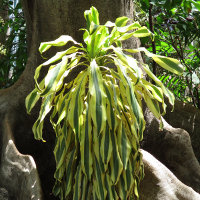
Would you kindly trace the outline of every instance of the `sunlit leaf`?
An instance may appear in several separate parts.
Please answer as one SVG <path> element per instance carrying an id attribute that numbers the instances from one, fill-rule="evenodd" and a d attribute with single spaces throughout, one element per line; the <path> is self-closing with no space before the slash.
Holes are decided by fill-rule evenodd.
<path id="1" fill-rule="evenodd" d="M 128 17 L 122 16 L 124 17 L 120 17 L 115 20 L 115 23 L 117 27 L 121 27 L 125 26 L 130 19 Z"/>
<path id="2" fill-rule="evenodd" d="M 69 42 L 73 42 L 75 44 L 80 44 L 78 43 L 70 36 L 66 35 L 63 35 L 61 36 L 57 39 L 55 41 L 45 42 L 41 43 L 39 49 L 39 50 L 41 54 L 48 50 L 50 47 L 55 46 L 63 46 L 67 44 Z"/>
<path id="3" fill-rule="evenodd" d="M 152 56 L 153 60 L 157 63 L 162 67 L 176 74 L 180 75 L 182 74 L 184 69 L 183 68 L 183 67 L 178 60 L 171 58 L 162 56 L 158 56 L 154 55 L 156 56 Z"/>
<path id="4" fill-rule="evenodd" d="M 142 27 L 140 28 L 134 32 L 133 31 L 133 36 L 136 37 L 145 37 L 153 35 L 152 34 L 146 27 Z"/>
<path id="5" fill-rule="evenodd" d="M 56 166 L 54 177 L 56 181 L 53 191 L 60 199 L 86 200 L 92 198 L 97 200 L 118 199 L 128 199 L 133 191 L 136 197 L 139 198 L 138 190 L 138 186 L 143 176 L 143 171 L 142 156 L 139 150 L 140 141 L 142 140 L 145 127 L 145 122 L 142 109 L 143 105 L 143 99 L 153 114 L 159 119 L 166 109 L 166 105 L 164 99 L 164 95 L 168 98 L 170 103 L 174 105 L 174 96 L 151 71 L 147 65 L 140 63 L 134 58 L 132 54 L 142 51 L 148 56 L 152 58 L 162 67 L 180 75 L 183 70 L 181 65 L 178 61 L 174 59 L 156 55 L 151 53 L 144 48 L 130 49 L 123 49 L 122 42 L 132 37 L 144 37 L 153 35 L 146 27 L 141 27 L 138 22 L 133 22 L 127 17 L 120 17 L 116 19 L 115 23 L 109 21 L 104 25 L 100 25 L 99 20 L 99 13 L 95 7 L 91 7 L 90 10 L 85 11 L 84 15 L 86 20 L 86 29 L 82 29 L 84 44 L 77 43 L 72 37 L 65 35 L 60 37 L 54 41 L 41 43 L 39 50 L 41 54 L 53 46 L 64 46 L 69 42 L 76 45 L 70 47 L 63 51 L 57 53 L 51 58 L 36 68 L 34 79 L 36 83 L 35 87 L 32 92 L 28 95 L 25 102 L 28 114 L 40 99 L 42 100 L 39 116 L 33 126 L 34 137 L 44 141 L 43 136 L 43 129 L 45 117 L 49 116 L 56 137 L 55 142 L 54 154 Z M 157 84 L 155 85 L 146 80 L 140 65 L 143 65 L 144 72 Z M 45 77 L 41 79 L 43 68 L 47 68 Z M 199 81 L 195 75 L 193 75 L 193 81 Z M 161 105 L 163 113 L 159 110 Z"/>

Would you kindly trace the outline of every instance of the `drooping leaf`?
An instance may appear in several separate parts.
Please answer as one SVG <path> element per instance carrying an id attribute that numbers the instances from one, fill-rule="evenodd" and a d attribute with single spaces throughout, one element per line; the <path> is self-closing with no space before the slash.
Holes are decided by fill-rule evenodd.
<path id="1" fill-rule="evenodd" d="M 114 130 L 111 130 L 111 137 L 112 145 L 113 149 L 110 163 L 111 169 L 111 179 L 114 185 L 115 184 L 118 182 L 118 181 L 120 177 L 121 173 L 123 169 L 123 164 L 120 157 L 117 143 L 116 132 L 115 134 Z"/>
<path id="2" fill-rule="evenodd" d="M 95 168 L 96 180 L 96 185 L 95 189 L 96 189 L 95 191 L 98 198 L 99 199 L 105 199 L 107 194 L 106 189 L 104 185 L 104 179 L 105 175 L 106 174 L 102 173 L 100 166 L 100 165 L 97 159 L 95 157 L 95 166 L 96 170 Z"/>
<path id="3" fill-rule="evenodd" d="M 159 106 L 158 102 L 153 99 L 144 93 L 144 99 L 147 105 L 150 110 L 154 115 L 156 118 L 160 119 L 161 115 Z"/>
<path id="4" fill-rule="evenodd" d="M 94 59 L 91 63 L 89 70 L 90 70 L 89 79 L 90 79 L 89 84 L 90 99 L 89 103 L 91 107 L 90 113 L 91 113 L 92 120 L 94 124 L 94 125 L 97 129 L 97 133 L 100 134 L 101 131 L 105 128 L 106 122 L 106 108 L 105 101 L 106 97 L 104 89 L 103 84 L 102 76 L 98 66 L 95 60 Z"/>
<path id="5" fill-rule="evenodd" d="M 39 96 L 38 91 L 36 87 L 26 98 L 25 104 L 26 106 L 27 111 L 30 115 L 30 112 L 35 105 L 38 101 L 40 98 L 40 94 Z"/>
<path id="6" fill-rule="evenodd" d="M 73 200 L 79 200 L 81 197 L 81 191 L 82 193 L 81 189 L 82 190 L 81 186 L 82 178 L 83 174 L 81 170 L 81 166 L 79 165 L 77 168 L 77 169 L 75 177 L 75 183 L 74 187 Z"/>
<path id="7" fill-rule="evenodd" d="M 87 103 L 86 102 L 85 119 L 81 133 L 80 143 L 81 159 L 81 163 L 83 172 L 86 174 L 87 178 L 87 180 L 91 181 L 91 177 L 93 172 L 93 168 L 92 163 L 93 165 L 92 150 L 92 129 L 91 116 L 89 115 L 89 111 L 88 109 L 89 107 Z"/>
<path id="8" fill-rule="evenodd" d="M 174 97 L 174 96 L 163 84 L 150 70 L 147 66 L 143 66 L 145 71 L 149 76 L 151 78 L 155 81 L 155 83 L 161 87 L 163 91 L 164 95 L 167 95 L 165 96 L 169 99 L 169 103 L 172 105 L 174 105 L 175 98 Z"/>
<path id="9" fill-rule="evenodd" d="M 43 128 L 44 119 L 46 116 L 50 111 L 52 107 L 53 95 L 51 94 L 43 98 L 43 102 L 41 106 L 39 116 L 37 120 L 34 124 L 32 129 L 34 134 L 35 139 L 39 140 L 43 140 L 44 141 L 42 136 L 42 132 Z"/>
<path id="10" fill-rule="evenodd" d="M 138 82 L 139 80 L 142 76 L 142 72 L 140 68 L 138 67 L 137 62 L 134 58 L 128 55 L 124 54 L 120 48 L 113 48 L 113 49 L 117 56 L 121 61 L 124 64 L 128 67 L 130 67 L 134 70 L 137 75 L 136 77 L 138 78 Z"/>
<path id="11" fill-rule="evenodd" d="M 121 79 L 127 87 L 126 88 L 126 93 L 127 101 L 130 107 L 133 114 L 133 116 L 136 120 L 136 124 L 138 129 L 139 134 L 143 134 L 141 133 L 143 132 L 145 123 L 143 117 L 142 111 L 140 105 L 139 105 L 137 100 L 135 96 L 134 89 L 134 88 L 128 76 L 127 77 L 126 68 L 122 65 L 121 65 L 119 61 L 115 59 L 115 63 L 117 66 L 118 72 L 120 76 L 121 73 Z"/>
<path id="12" fill-rule="evenodd" d="M 66 193 L 65 191 L 65 196 L 66 198 L 69 193 L 70 193 L 73 186 L 72 183 L 73 174 L 71 172 L 72 166 L 73 168 L 73 163 L 75 156 L 75 149 L 74 149 L 67 155 L 66 164 L 66 175 L 65 179 L 66 183 L 65 187 Z"/>
<path id="13" fill-rule="evenodd" d="M 115 186 L 112 182 L 109 175 L 107 173 L 105 176 L 105 186 L 107 190 L 107 196 L 109 200 L 113 199 L 117 199 L 115 200 L 119 199 L 117 194 L 115 190 Z"/>
<path id="14" fill-rule="evenodd" d="M 50 68 L 45 78 L 45 82 L 44 89 L 41 94 L 41 96 L 43 96 L 47 94 L 52 93 L 56 91 L 57 85 L 60 80 L 60 79 L 66 70 L 68 62 L 68 59 L 64 57 L 61 63 L 60 63 L 55 66 L 50 67 Z"/>
<path id="15" fill-rule="evenodd" d="M 118 141 L 119 151 L 122 161 L 124 170 L 126 170 L 127 169 L 127 165 L 131 151 L 132 150 L 131 145 L 127 136 L 125 132 L 126 131 L 123 123 L 121 123 L 119 129 L 117 136 L 118 137 L 117 139 Z"/>
<path id="16" fill-rule="evenodd" d="M 57 39 L 54 41 L 46 42 L 42 42 L 40 45 L 39 50 L 41 54 L 48 50 L 50 47 L 55 46 L 63 46 L 67 44 L 69 42 L 73 42 L 75 44 L 80 44 L 78 43 L 70 36 L 66 35 L 63 35 L 61 36 Z"/>
<path id="17" fill-rule="evenodd" d="M 107 169 L 109 161 L 110 161 L 112 154 L 112 150 L 111 135 L 111 131 L 110 131 L 108 123 L 107 122 L 106 127 L 102 134 L 103 134 L 103 136 L 101 142 L 100 149 L 102 160 L 103 161 L 105 170 Z"/>
<path id="18" fill-rule="evenodd" d="M 83 73 L 81 80 L 77 78 L 77 86 L 75 87 L 73 92 L 71 92 L 72 96 L 71 97 L 71 101 L 69 107 L 69 113 L 67 117 L 72 128 L 76 136 L 76 142 L 78 143 L 80 140 L 80 131 L 82 127 L 83 121 L 82 117 L 84 108 L 83 97 L 84 99 L 85 87 L 85 83 L 87 80 L 87 71 L 86 71 L 79 73 L 79 78 Z"/>
<path id="19" fill-rule="evenodd" d="M 64 56 L 68 54 L 72 54 L 77 52 L 80 48 L 72 46 L 71 48 L 70 46 L 70 48 L 66 50 L 61 52 L 57 52 L 56 55 L 51 58 L 42 64 L 44 66 L 46 66 L 55 62 L 59 60 Z"/>

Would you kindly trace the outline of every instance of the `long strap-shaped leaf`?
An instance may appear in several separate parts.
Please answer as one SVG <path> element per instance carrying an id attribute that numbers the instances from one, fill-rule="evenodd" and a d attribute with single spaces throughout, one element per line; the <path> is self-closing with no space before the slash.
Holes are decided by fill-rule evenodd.
<path id="1" fill-rule="evenodd" d="M 128 169 L 127 168 L 127 165 L 131 151 L 132 149 L 131 144 L 128 137 L 127 138 L 127 133 L 125 133 L 125 130 L 123 122 L 121 122 L 118 130 L 119 130 L 117 134 L 118 145 L 119 147 L 119 151 L 122 161 L 124 170 Z"/>
<path id="2" fill-rule="evenodd" d="M 183 73 L 184 69 L 183 65 L 176 59 L 172 58 L 159 55 L 158 55 L 151 53 L 146 49 L 141 47 L 142 48 L 134 49 L 123 49 L 126 50 L 128 52 L 132 53 L 136 53 L 142 51 L 149 57 L 150 57 L 159 65 L 165 69 L 169 71 L 178 75 L 181 75 Z"/>
<path id="3" fill-rule="evenodd" d="M 147 66 L 143 66 L 145 71 L 146 71 L 146 72 L 156 83 L 158 85 L 162 88 L 163 92 L 169 100 L 170 104 L 173 105 L 174 105 L 174 100 L 175 100 L 174 96 L 164 85 L 151 71 Z"/>
<path id="4" fill-rule="evenodd" d="M 67 166 L 69 161 L 69 160 L 65 158 L 69 156 L 69 153 L 66 153 L 70 150 L 70 146 L 74 143 L 74 136 L 70 127 L 67 127 L 67 125 L 65 121 L 64 124 L 59 136 L 57 136 L 56 145 L 54 151 L 55 158 L 56 162 L 56 171 L 54 177 L 59 180 L 60 180 L 60 176 L 57 176 L 57 170 L 59 175 L 60 168 L 64 162 L 64 169 L 66 165 L 65 161 L 66 163 L 67 161 Z"/>
<path id="5" fill-rule="evenodd" d="M 78 63 L 82 56 L 80 55 L 81 56 L 76 55 L 79 53 L 75 53 L 67 55 L 66 55 L 69 49 L 64 53 L 66 54 L 61 53 L 60 55 L 57 55 L 61 57 L 59 58 L 56 55 L 54 59 L 55 60 L 51 59 L 42 64 L 37 67 L 35 73 L 34 77 L 38 90 L 43 91 L 47 86 L 49 82 L 52 83 L 51 79 L 59 80 L 61 79 L 56 79 L 56 75 L 53 73 L 57 73 L 58 76 L 58 72 L 60 77 L 61 77 L 64 71 L 65 73 L 65 70 L 68 70 L 74 66 Z M 40 73 L 41 69 L 43 66 L 47 66 L 52 63 L 58 60 L 62 58 L 62 61 L 59 63 L 50 67 L 49 70 L 49 72 L 45 78 L 46 79 L 45 84 L 46 87 L 41 87 L 39 83 L 38 85 L 38 80 Z M 70 63 L 68 63 L 68 60 L 71 59 Z M 52 71 L 53 70 L 56 72 L 52 73 Z M 48 74 L 50 76 L 47 78 Z"/>
<path id="6" fill-rule="evenodd" d="M 106 124 L 106 97 L 104 89 L 103 84 L 102 76 L 98 65 L 97 64 L 95 60 L 94 59 L 91 63 L 89 69 L 88 67 L 89 73 L 89 90 L 90 94 L 89 105 L 91 106 L 90 113 L 94 126 L 97 130 L 97 134 L 101 134 L 99 133 L 105 128 Z"/>
<path id="7" fill-rule="evenodd" d="M 105 170 L 106 170 L 108 166 L 108 163 L 111 157 L 112 153 L 112 146 L 111 137 L 111 133 L 110 129 L 114 129 L 115 131 L 115 121 L 112 109 L 113 109 L 112 105 L 112 101 L 110 91 L 109 92 L 108 88 L 104 82 L 104 86 L 107 97 L 107 120 L 106 127 L 102 134 L 103 134 L 101 142 L 101 148 L 100 146 L 101 156 L 104 164 Z"/>
<path id="8" fill-rule="evenodd" d="M 96 158 L 97 157 L 93 158 L 96 160 L 94 160 L 95 164 L 95 171 L 94 169 L 96 177 L 95 186 L 94 184 L 95 188 L 95 191 L 98 198 L 99 199 L 105 200 L 104 199 L 106 198 L 107 192 L 105 188 L 104 177 L 105 179 L 105 173 L 102 173 L 101 169 L 100 164 Z"/>
<path id="9" fill-rule="evenodd" d="M 121 80 L 124 85 L 126 89 L 126 96 L 128 104 L 131 109 L 131 113 L 133 113 L 136 120 L 136 124 L 138 129 L 138 134 L 141 135 L 142 135 L 143 131 L 144 131 L 145 123 L 142 111 L 141 106 L 139 105 L 134 93 L 134 89 L 133 85 L 130 80 L 126 73 L 126 68 L 116 59 L 114 59 L 114 61 L 116 65 L 120 76 L 121 76 Z M 123 92 L 122 90 L 122 93 L 124 96 Z M 125 104 L 123 105 L 126 105 L 126 101 Z"/>
<path id="10" fill-rule="evenodd" d="M 68 60 L 67 58 L 64 62 L 64 60 L 59 64 L 58 64 L 55 66 L 50 67 L 50 68 L 47 75 L 46 74 L 45 81 L 45 87 L 41 94 L 41 96 L 44 96 L 49 93 L 54 92 L 55 92 L 57 85 L 57 84 L 59 81 L 63 73 L 65 72 L 67 63 L 68 61 Z"/>
<path id="11" fill-rule="evenodd" d="M 30 114 L 30 113 L 32 109 L 33 108 L 40 98 L 40 94 L 38 93 L 38 89 L 36 88 L 26 97 L 25 104 L 28 114 Z M 40 82 L 39 87 L 43 88 L 44 86 L 44 79 Z"/>
<path id="12" fill-rule="evenodd" d="M 77 86 L 75 87 L 74 91 L 71 91 L 71 99 L 69 107 L 69 109 L 67 117 L 72 128 L 76 136 L 76 142 L 79 143 L 80 138 L 80 130 L 83 124 L 83 120 L 82 115 L 83 117 L 84 103 L 83 105 L 85 90 L 87 78 L 87 71 L 83 71 L 85 72 L 82 72 L 82 79 L 78 81 L 78 77 L 76 80 L 79 82 L 77 82 Z"/>
<path id="13" fill-rule="evenodd" d="M 26 98 L 25 103 L 27 111 L 27 112 L 29 115 L 32 109 L 38 101 L 40 99 L 40 95 L 38 94 L 38 90 L 36 87 Z"/>
<path id="14" fill-rule="evenodd" d="M 121 173 L 123 169 L 123 164 L 120 156 L 118 147 L 117 143 L 116 132 L 113 130 L 111 130 L 111 138 L 113 150 L 112 152 L 112 156 L 110 162 L 111 178 L 111 179 L 114 185 L 115 184 L 118 182 L 118 181 L 120 177 Z"/>
<path id="15" fill-rule="evenodd" d="M 104 159 L 104 161 L 110 158 L 111 172 L 111 179 L 113 182 L 113 184 L 118 182 L 119 178 L 123 168 L 123 164 L 119 153 L 119 148 L 117 143 L 116 132 L 118 122 L 117 122 L 113 109 L 116 106 L 113 106 L 114 100 L 111 95 L 112 93 L 105 84 L 104 85 L 108 100 L 108 105 L 110 113 L 108 113 L 108 121 L 111 121 L 111 127 L 108 127 L 108 123 L 107 126 L 107 132 L 104 133 L 108 135 L 105 135 L 104 146 L 102 144 L 102 149 L 101 154 Z M 112 152 L 112 156 L 110 155 Z M 108 149 L 105 148 L 109 147 L 108 148 Z M 109 139 L 110 141 L 107 140 Z M 111 140 L 111 144 L 110 142 Z"/>
<path id="16" fill-rule="evenodd" d="M 42 136 L 42 132 L 43 128 L 44 119 L 51 109 L 52 107 L 53 96 L 54 95 L 50 94 L 49 95 L 43 98 L 43 103 L 42 103 L 38 119 L 36 121 L 34 124 L 32 129 L 34 134 L 35 139 L 39 140 L 43 140 L 44 141 Z"/>
<path id="17" fill-rule="evenodd" d="M 107 198 L 110 200 L 114 200 L 112 199 L 118 200 L 119 198 L 116 192 L 115 187 L 115 186 L 112 181 L 108 173 L 105 175 L 105 186 L 107 190 Z"/>
<path id="18" fill-rule="evenodd" d="M 84 117 L 85 119 L 84 124 L 81 131 L 80 144 L 81 159 L 81 163 L 82 169 L 84 173 L 87 177 L 87 180 L 90 181 L 91 181 L 91 176 L 93 172 L 93 168 L 92 166 L 93 162 L 92 153 L 92 128 L 91 117 L 89 114 L 89 107 L 87 103 L 86 104 L 86 108 L 85 112 L 86 112 Z"/>
<path id="19" fill-rule="evenodd" d="M 123 174 L 123 178 L 125 183 L 125 190 L 127 191 L 127 195 L 130 195 L 128 194 L 132 191 L 130 190 L 134 187 L 132 187 L 134 183 L 134 171 L 133 167 L 130 162 L 130 158 L 129 157 L 129 161 L 128 161 L 126 170 L 124 170 L 122 176 Z M 131 154 L 130 156 L 132 156 Z"/>
<path id="20" fill-rule="evenodd" d="M 127 55 L 122 52 L 121 48 L 118 48 L 112 47 L 117 56 L 119 61 L 117 61 L 117 62 L 121 61 L 126 67 L 130 67 L 131 68 L 135 71 L 136 75 L 137 80 L 138 79 L 136 83 L 135 84 L 142 78 L 142 72 L 140 68 L 138 67 L 137 62 L 133 57 Z M 116 60 L 115 58 L 115 62 L 116 64 Z"/>
<path id="21" fill-rule="evenodd" d="M 82 193 L 81 189 L 82 191 L 81 185 L 83 173 L 82 172 L 81 167 L 82 166 L 78 165 L 75 177 L 75 183 L 74 187 L 73 200 L 79 200 L 81 197 L 81 191 Z"/>
<path id="22" fill-rule="evenodd" d="M 72 168 L 74 163 L 73 163 L 75 159 L 76 154 L 75 153 L 75 149 L 74 149 L 67 155 L 66 164 L 66 172 L 65 183 L 66 183 L 65 187 L 66 193 L 65 191 L 65 196 L 66 198 L 69 193 L 70 193 L 73 186 L 72 182 L 73 178 L 74 178 L 72 173 L 71 172 Z"/>
<path id="23" fill-rule="evenodd" d="M 41 54 L 48 50 L 50 47 L 55 46 L 63 46 L 67 44 L 69 42 L 73 42 L 73 43 L 81 46 L 81 44 L 76 42 L 71 36 L 67 35 L 63 35 L 61 36 L 57 39 L 54 41 L 46 42 L 42 42 L 40 45 L 39 50 Z"/>

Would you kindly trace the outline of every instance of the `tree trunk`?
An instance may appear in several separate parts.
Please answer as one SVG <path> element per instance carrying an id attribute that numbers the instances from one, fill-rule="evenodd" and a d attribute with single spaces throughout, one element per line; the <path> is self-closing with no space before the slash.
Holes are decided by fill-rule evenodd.
<path id="1" fill-rule="evenodd" d="M 174 127 L 178 128 L 180 127 L 184 129 L 190 134 L 191 140 L 195 155 L 199 162 L 200 162 L 200 118 L 200 109 L 195 108 L 194 106 L 190 104 L 186 104 L 179 101 L 176 101 L 175 105 L 176 105 L 173 112 L 170 112 L 170 106 L 168 106 L 168 111 L 166 115 L 165 114 L 165 119 Z"/>
<path id="2" fill-rule="evenodd" d="M 0 91 L 0 150 L 1 154 L 0 169 L 0 188 L 7 189 L 10 198 L 23 200 L 32 199 L 48 199 L 46 200 L 56 199 L 51 193 L 54 182 L 53 175 L 55 168 L 55 164 L 53 154 L 54 138 L 54 134 L 48 122 L 45 123 L 44 138 L 48 142 L 44 143 L 34 140 L 32 130 L 32 126 L 38 114 L 38 107 L 33 109 L 31 116 L 27 116 L 25 108 L 25 98 L 34 86 L 34 82 L 33 78 L 35 69 L 42 61 L 42 59 L 38 52 L 39 43 L 46 41 L 53 40 L 64 34 L 70 35 L 76 40 L 82 42 L 82 31 L 78 30 L 85 26 L 85 20 L 83 16 L 84 11 L 93 5 L 97 8 L 100 14 L 100 20 L 102 24 L 108 20 L 113 21 L 117 17 L 126 15 L 133 19 L 133 5 L 132 0 L 96 0 L 92 2 L 87 0 L 22 0 L 27 27 L 28 49 L 28 60 L 24 71 L 20 78 L 12 87 Z M 124 45 L 135 47 L 139 45 L 139 40 L 133 39 Z M 8 156 L 9 149 L 13 150 L 15 157 L 19 157 L 18 161 Z M 40 178 L 37 177 L 37 171 L 34 166 L 34 163 L 31 156 L 33 156 L 36 163 Z M 18 173 L 25 177 L 23 181 L 13 173 Z M 23 194 L 23 190 L 25 184 L 29 197 Z M 54 49 L 44 56 L 48 57 L 54 54 Z M 6 169 L 13 169 L 12 173 L 5 173 Z M 142 62 L 140 54 L 138 54 L 137 59 Z M 43 193 L 42 198 L 40 187 L 40 180 Z M 197 170 L 199 164 L 194 161 Z M 185 192 L 192 190 L 186 187 Z M 10 184 L 14 180 L 16 184 Z M 32 155 L 30 156 L 25 156 L 21 154 Z M 18 163 L 17 166 L 10 164 Z M 18 195 L 22 192 L 22 196 Z M 198 194 L 194 193 L 198 198 Z M 29 176 L 25 174 L 28 172 Z M 17 182 L 18 186 L 16 187 Z M 1 189 L 0 196 L 1 198 Z"/>

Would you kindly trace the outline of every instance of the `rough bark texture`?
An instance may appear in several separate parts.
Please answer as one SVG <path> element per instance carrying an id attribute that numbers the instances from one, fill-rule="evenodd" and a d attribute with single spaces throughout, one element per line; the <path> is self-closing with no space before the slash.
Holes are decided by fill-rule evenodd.
<path id="1" fill-rule="evenodd" d="M 186 104 L 179 101 L 176 101 L 175 103 L 175 107 L 173 112 L 170 112 L 170 106 L 168 106 L 168 111 L 166 115 L 165 116 L 166 121 L 174 127 L 176 128 L 180 128 L 180 127 L 187 131 L 190 134 L 192 146 L 194 150 L 195 155 L 199 162 L 200 162 L 200 117 L 200 109 L 195 108 L 194 106 L 190 104 Z"/>
<path id="2" fill-rule="evenodd" d="M 180 128 L 174 128 L 170 125 L 163 119 L 164 126 L 163 130 L 159 130 L 159 122 L 147 108 L 145 112 L 146 120 L 146 129 L 144 133 L 144 139 L 142 143 L 142 148 L 143 148 L 152 154 L 160 161 L 168 167 L 181 181 L 194 189 L 195 191 L 200 192 L 200 166 L 195 156 L 192 148 L 189 133 L 184 130 Z"/>
<path id="3" fill-rule="evenodd" d="M 144 167 L 145 173 L 145 177 L 143 181 L 141 182 L 140 191 L 140 200 L 200 200 L 200 195 L 196 192 L 190 187 L 187 186 L 177 179 L 175 175 L 173 173 L 154 157 L 146 151 L 142 150 Z"/>
<path id="4" fill-rule="evenodd" d="M 23 155 L 19 153 L 13 141 L 12 133 L 10 129 L 9 123 L 9 119 L 6 118 L 4 123 L 3 132 L 6 134 L 3 134 L 3 150 L 1 158 L 0 176 L 1 180 L 1 185 L 7 189 L 10 195 L 9 194 L 9 199 L 31 199 L 36 200 L 41 199 L 42 194 L 40 185 L 40 181 L 36 167 L 36 165 L 34 159 L 29 155 Z"/>
<path id="5" fill-rule="evenodd" d="M 0 150 L 1 154 L 0 167 L 0 196 L 4 199 L 18 199 L 22 200 L 33 199 L 42 199 L 40 191 L 40 185 L 36 170 L 32 161 L 33 156 L 36 163 L 42 187 L 43 195 L 43 199 L 49 200 L 56 199 L 51 193 L 54 181 L 53 176 L 55 165 L 53 156 L 54 134 L 49 124 L 45 123 L 44 138 L 48 141 L 44 143 L 34 140 L 31 128 L 38 114 L 38 106 L 33 110 L 31 117 L 26 114 L 24 102 L 27 95 L 33 88 L 34 84 L 33 79 L 35 68 L 43 61 L 38 53 L 39 42 L 53 40 L 64 34 L 70 35 L 76 40 L 82 42 L 80 27 L 84 27 L 85 21 L 83 16 L 84 10 L 89 9 L 92 5 L 99 9 L 101 24 L 108 20 L 113 21 L 116 17 L 126 15 L 132 18 L 132 13 L 133 5 L 131 0 L 100 0 L 96 1 L 80 0 L 23 0 L 23 4 L 27 26 L 28 49 L 29 55 L 25 71 L 15 85 L 7 89 L 0 91 Z M 155 154 L 162 151 L 161 143 L 164 138 L 167 151 L 164 158 L 161 154 L 156 157 L 166 164 L 185 184 L 187 184 L 192 187 L 197 191 L 199 191 L 197 184 L 199 184 L 199 165 L 194 156 L 190 143 L 188 134 L 184 131 L 171 128 L 167 129 L 163 132 L 158 132 L 158 122 L 156 126 L 154 120 L 150 120 L 147 131 L 152 130 L 154 134 L 159 133 L 155 136 L 147 137 L 144 142 L 144 147 L 149 148 L 150 152 Z M 171 199 L 178 199 L 181 194 L 180 187 L 194 195 L 197 200 L 200 197 L 196 193 L 179 181 L 169 173 L 165 173 L 166 167 L 164 170 L 165 175 L 163 178 L 170 176 L 171 180 L 175 180 L 171 186 L 175 187 L 179 191 L 178 196 Z M 151 159 L 146 161 L 144 155 L 144 163 L 147 174 L 158 177 L 162 170 L 158 172 L 154 163 L 151 164 Z M 4 172 L 9 169 L 9 164 L 14 162 L 16 165 L 12 165 L 14 173 L 22 174 L 23 181 L 15 174 L 11 177 Z M 34 197 L 18 196 L 24 192 L 22 188 L 26 182 L 26 191 L 30 194 L 35 191 Z M 139 45 L 139 41 L 134 39 L 125 44 L 134 47 Z M 12 162 L 8 163 L 4 158 L 9 155 L 9 148 L 14 152 L 8 158 Z M 169 139 L 172 133 L 177 133 L 177 140 Z M 23 173 L 23 169 L 29 170 L 29 176 Z M 162 175 L 153 187 L 159 182 L 162 186 Z M 178 150 L 182 149 L 184 153 L 176 150 L 176 146 L 180 143 Z M 165 193 L 161 193 L 160 200 L 163 195 L 169 195 L 166 189 Z M 144 195 L 148 191 L 148 187 L 143 188 Z M 146 181 L 149 185 L 151 181 L 147 175 Z M 139 53 L 137 57 L 140 62 L 143 62 Z M 51 56 L 55 50 L 44 56 Z M 158 197 L 161 190 L 155 190 Z M 151 128 L 154 124 L 157 132 Z M 149 199 L 148 196 L 143 195 L 145 199 Z M 187 165 L 192 162 L 192 167 Z M 19 169 L 18 165 L 22 170 L 16 171 Z M 182 174 L 186 172 L 186 177 Z M 180 168 L 183 164 L 184 169 Z M 15 186 L 12 184 L 15 180 Z M 195 175 L 196 181 L 193 180 Z M 180 159 L 184 155 L 184 159 Z M 34 184 L 30 181 L 35 181 Z"/>

